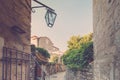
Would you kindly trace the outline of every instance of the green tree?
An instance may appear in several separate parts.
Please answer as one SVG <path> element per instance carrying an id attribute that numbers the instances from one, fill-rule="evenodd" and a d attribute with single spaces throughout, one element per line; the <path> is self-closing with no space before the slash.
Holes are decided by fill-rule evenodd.
<path id="1" fill-rule="evenodd" d="M 81 46 L 80 45 L 79 43 L 81 39 L 80 36 L 72 36 L 68 42 L 67 41 L 68 45 L 68 48 L 71 49 L 77 49 Z"/>
<path id="2" fill-rule="evenodd" d="M 79 43 L 81 46 L 82 46 L 90 42 L 92 42 L 93 34 L 94 33 L 90 33 L 90 34 L 85 35 L 82 37 L 81 38 L 81 39 Z"/>
<path id="3" fill-rule="evenodd" d="M 51 55 L 51 56 L 49 61 L 55 63 L 57 63 L 59 58 L 60 57 L 56 54 L 55 54 Z"/>
<path id="4" fill-rule="evenodd" d="M 48 58 L 50 58 L 50 53 L 49 55 L 48 51 L 43 48 L 38 48 L 40 47 L 36 48 L 36 52 L 37 51 L 45 57 Z"/>
<path id="5" fill-rule="evenodd" d="M 76 36 L 72 36 L 68 42 L 68 48 L 69 48 L 65 53 L 62 58 L 63 59 L 63 63 L 68 67 L 72 69 L 80 69 L 80 70 L 88 66 L 90 61 L 94 60 L 93 59 L 93 48 L 92 35 L 94 34 L 91 33 L 86 35 L 85 35 L 82 37 Z"/>
<path id="6" fill-rule="evenodd" d="M 68 49 L 78 49 L 82 47 L 80 46 L 86 45 L 84 44 L 88 44 L 87 43 L 92 41 L 93 33 L 88 33 L 90 34 L 85 35 L 82 37 L 81 38 L 78 34 L 78 36 L 73 36 L 69 38 L 71 39 L 67 42 L 68 44 Z"/>

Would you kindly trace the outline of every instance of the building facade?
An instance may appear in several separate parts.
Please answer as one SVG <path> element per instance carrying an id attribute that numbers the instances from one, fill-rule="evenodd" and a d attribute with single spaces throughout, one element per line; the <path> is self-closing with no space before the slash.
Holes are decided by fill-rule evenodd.
<path id="1" fill-rule="evenodd" d="M 45 49 L 50 53 L 51 57 L 49 61 L 50 63 L 51 61 L 52 56 L 58 56 L 58 63 L 62 63 L 61 56 L 62 58 L 63 52 L 58 49 L 60 48 L 55 47 L 52 41 L 47 37 L 42 37 L 32 36 L 31 39 L 31 44 L 33 44 L 37 47 L 44 48 Z"/>
<path id="2" fill-rule="evenodd" d="M 93 20 L 94 28 L 93 26 L 94 32 L 94 53 L 95 51 L 94 58 L 94 79 L 97 80 L 120 80 L 120 62 L 120 0 L 93 0 Z"/>
<path id="3" fill-rule="evenodd" d="M 0 80 L 30 80 L 29 77 L 29 62 L 30 44 L 30 36 L 31 30 L 30 32 L 31 26 L 31 0 L 0 0 L 0 33 L 0 72 Z"/>
<path id="4" fill-rule="evenodd" d="M 31 39 L 31 44 L 33 44 L 37 47 L 44 48 L 45 49 L 50 53 L 57 51 L 59 51 L 59 48 L 55 47 L 51 40 L 47 37 L 42 37 L 32 36 Z"/>

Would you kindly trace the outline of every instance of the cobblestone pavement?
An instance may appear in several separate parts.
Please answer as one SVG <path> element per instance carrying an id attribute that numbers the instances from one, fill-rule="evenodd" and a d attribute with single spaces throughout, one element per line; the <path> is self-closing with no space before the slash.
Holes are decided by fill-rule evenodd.
<path id="1" fill-rule="evenodd" d="M 61 73 L 57 73 L 53 75 L 47 76 L 45 80 L 65 80 L 65 72 L 59 72 Z"/>

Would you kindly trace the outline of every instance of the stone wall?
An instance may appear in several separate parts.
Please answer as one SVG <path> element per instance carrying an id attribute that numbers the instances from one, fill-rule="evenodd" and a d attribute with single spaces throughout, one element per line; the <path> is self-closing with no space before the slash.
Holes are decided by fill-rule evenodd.
<path id="1" fill-rule="evenodd" d="M 2 65 L 3 59 L 1 59 L 3 51 L 2 51 L 4 46 L 5 47 L 6 47 L 22 51 L 28 53 L 30 53 L 30 36 L 31 30 L 30 32 L 31 27 L 30 22 L 31 24 L 31 0 L 0 0 L 0 80 L 2 80 L 3 70 L 2 72 L 3 68 Z M 28 77 L 28 74 L 26 74 L 26 70 L 28 69 L 28 64 L 22 63 L 22 71 L 21 69 L 21 65 L 19 64 L 11 61 L 11 64 L 8 59 L 7 61 L 9 62 L 5 63 L 4 61 L 4 73 L 8 74 L 7 75 L 6 79 L 4 80 L 10 80 L 10 76 L 11 76 L 11 80 L 18 80 L 18 79 L 26 80 L 27 78 L 25 79 L 25 77 Z M 17 27 L 21 29 L 21 30 L 26 33 L 23 33 L 19 32 L 18 28 L 17 30 L 13 29 L 13 27 Z M 10 70 L 12 70 L 12 73 L 10 73 Z M 16 65 L 17 67 L 17 68 L 15 67 Z M 22 73 L 22 78 L 21 76 Z M 17 79 L 16 78 L 17 75 Z M 19 74 L 16 74 L 17 73 Z M 5 74 L 4 75 L 5 77 Z"/>
<path id="2" fill-rule="evenodd" d="M 0 14 L 0 37 L 3 38 L 5 43 L 4 44 L 5 47 L 14 48 L 22 51 L 29 52 L 30 52 L 30 46 L 29 48 L 30 42 L 30 36 L 31 30 L 30 32 L 31 24 L 30 26 L 31 20 L 31 0 L 0 0 L 0 11 L 1 9 Z M 11 28 L 14 26 L 16 26 L 23 30 L 26 33 L 22 33 L 24 34 L 18 32 Z"/>
<path id="3" fill-rule="evenodd" d="M 65 65 L 61 64 L 56 64 L 58 63 L 52 64 L 48 63 L 47 65 L 46 63 L 46 69 L 49 75 L 52 75 L 60 72 L 64 72 L 65 70 Z"/>
<path id="4" fill-rule="evenodd" d="M 94 79 L 97 80 L 120 80 L 120 62 L 120 0 L 93 0 L 93 20 L 94 38 L 94 53 L 95 51 L 94 58 Z"/>
<path id="5" fill-rule="evenodd" d="M 78 71 L 74 71 L 70 69 L 68 69 L 66 70 L 66 74 L 65 78 L 67 78 L 64 80 L 93 80 L 93 68 L 90 69 L 82 71 L 76 70 Z"/>

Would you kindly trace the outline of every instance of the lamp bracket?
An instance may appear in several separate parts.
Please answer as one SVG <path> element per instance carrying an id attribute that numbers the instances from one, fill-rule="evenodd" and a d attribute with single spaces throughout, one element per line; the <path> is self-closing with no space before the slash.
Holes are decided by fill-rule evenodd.
<path id="1" fill-rule="evenodd" d="M 37 8 L 41 8 L 45 6 L 35 6 L 33 7 L 32 8 L 32 9 Z"/>
<path id="2" fill-rule="evenodd" d="M 32 12 L 34 13 L 35 12 L 34 8 L 43 8 L 44 7 L 48 10 L 54 12 L 55 10 L 42 3 L 37 0 L 32 0 L 39 4 L 43 6 L 36 6 L 32 7 Z"/>

